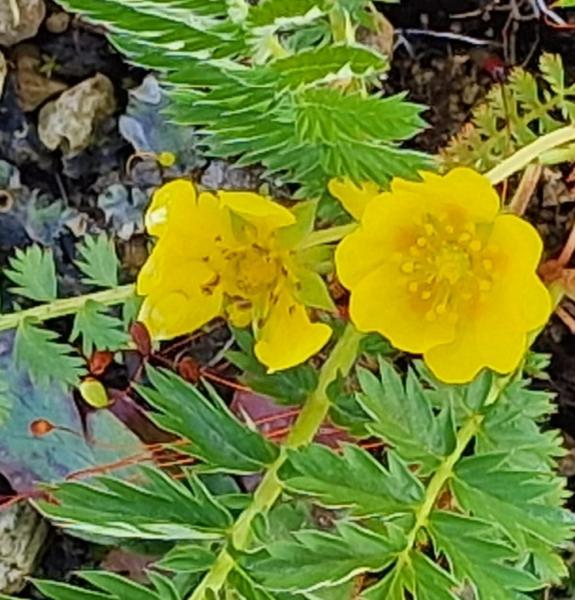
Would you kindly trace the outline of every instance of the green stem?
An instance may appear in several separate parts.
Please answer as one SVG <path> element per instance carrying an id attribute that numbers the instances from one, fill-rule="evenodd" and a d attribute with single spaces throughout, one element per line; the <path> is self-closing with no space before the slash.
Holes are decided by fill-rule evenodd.
<path id="1" fill-rule="evenodd" d="M 495 185 L 506 179 L 518 171 L 522 170 L 530 163 L 535 160 L 544 153 L 556 147 L 564 144 L 575 139 L 575 126 L 566 126 L 551 133 L 544 135 L 503 161 L 487 173 L 486 177 Z"/>
<path id="2" fill-rule="evenodd" d="M 310 396 L 301 411 L 288 438 L 275 462 L 270 466 L 254 494 L 252 501 L 239 517 L 230 531 L 230 542 L 235 549 L 246 549 L 251 539 L 251 528 L 253 520 L 258 514 L 265 514 L 274 504 L 282 492 L 282 485 L 277 475 L 279 470 L 287 458 L 287 450 L 299 447 L 310 443 L 328 414 L 330 403 L 327 394 L 328 387 L 340 374 L 345 375 L 350 371 L 356 359 L 361 336 L 350 323 L 321 370 L 317 388 Z M 222 588 L 235 563 L 228 549 L 224 547 L 210 570 L 188 600 L 205 600 L 208 589 L 216 592 Z"/>
<path id="3" fill-rule="evenodd" d="M 26 318 L 32 318 L 39 321 L 43 321 L 72 314 L 78 311 L 89 299 L 105 305 L 112 305 L 121 303 L 133 297 L 135 292 L 135 286 L 132 284 L 80 296 L 55 300 L 55 301 L 25 310 L 0 316 L 0 331 L 11 329 L 17 327 L 22 320 Z"/>
<path id="4" fill-rule="evenodd" d="M 357 222 L 314 231 L 309 235 L 298 249 L 305 249 L 320 245 L 338 242 L 357 228 Z"/>
<path id="5" fill-rule="evenodd" d="M 407 537 L 406 547 L 398 557 L 398 568 L 401 569 L 403 565 L 408 564 L 410 559 L 410 555 L 417 541 L 417 536 L 421 529 L 426 527 L 430 516 L 444 488 L 453 475 L 454 468 L 463 455 L 470 442 L 478 433 L 485 418 L 484 414 L 475 413 L 470 416 L 458 432 L 455 447 L 452 453 L 445 458 L 429 482 L 423 502 L 416 512 L 414 525 Z M 511 377 L 506 377 L 495 380 L 483 406 L 488 406 L 494 403 L 501 395 Z"/>

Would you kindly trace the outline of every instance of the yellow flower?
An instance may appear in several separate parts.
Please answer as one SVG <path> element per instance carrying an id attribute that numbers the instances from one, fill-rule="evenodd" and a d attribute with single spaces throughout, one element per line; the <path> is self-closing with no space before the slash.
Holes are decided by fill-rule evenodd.
<path id="1" fill-rule="evenodd" d="M 355 184 L 348 178 L 338 178 L 330 180 L 328 187 L 330 194 L 340 200 L 345 210 L 357 220 L 361 220 L 367 204 L 380 192 L 379 186 L 372 182 L 362 182 L 359 186 Z"/>
<path id="2" fill-rule="evenodd" d="M 543 325 L 551 313 L 550 295 L 535 273 L 542 253 L 542 243 L 535 229 L 517 216 L 501 213 L 499 199 L 488 179 L 470 169 L 458 167 L 444 176 L 422 172 L 422 183 L 396 179 L 392 182 L 391 191 L 377 195 L 368 203 L 358 228 L 341 242 L 336 252 L 336 265 L 339 278 L 351 292 L 350 317 L 361 331 L 377 331 L 387 337 L 397 348 L 414 353 L 422 353 L 427 364 L 438 378 L 449 383 L 469 382 L 484 366 L 508 374 L 518 366 L 527 349 L 527 334 Z"/>
<path id="3" fill-rule="evenodd" d="M 164 186 L 155 194 L 145 220 L 148 232 L 159 239 L 139 275 L 136 291 L 145 298 L 139 317 L 155 339 L 169 339 L 198 329 L 217 316 L 224 316 L 233 326 L 244 327 L 252 324 L 256 340 L 255 355 L 272 371 L 285 369 L 301 363 L 320 350 L 330 338 L 331 328 L 323 323 L 311 323 L 305 306 L 332 309 L 329 296 L 321 277 L 309 268 L 299 254 L 298 247 L 312 229 L 314 211 L 304 203 L 292 211 L 258 194 L 245 192 L 197 193 L 190 181 L 178 180 Z"/>

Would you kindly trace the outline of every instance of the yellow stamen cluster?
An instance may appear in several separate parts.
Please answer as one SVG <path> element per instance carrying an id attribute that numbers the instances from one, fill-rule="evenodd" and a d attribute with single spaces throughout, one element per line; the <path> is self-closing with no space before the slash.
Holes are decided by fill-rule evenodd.
<path id="1" fill-rule="evenodd" d="M 472 309 L 472 301 L 482 302 L 493 285 L 495 275 L 493 267 L 497 252 L 494 244 L 485 244 L 478 233 L 476 225 L 470 221 L 460 222 L 445 213 L 438 216 L 430 214 L 425 215 L 418 224 L 411 243 L 405 252 L 396 252 L 395 258 L 398 262 L 402 282 L 413 297 L 414 304 L 424 315 L 426 320 L 431 322 L 440 317 L 446 317 L 454 323 L 462 312 L 468 312 Z"/>

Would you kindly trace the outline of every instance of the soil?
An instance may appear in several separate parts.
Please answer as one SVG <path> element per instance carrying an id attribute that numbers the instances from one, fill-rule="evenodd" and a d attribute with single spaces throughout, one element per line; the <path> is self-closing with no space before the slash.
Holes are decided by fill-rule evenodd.
<path id="1" fill-rule="evenodd" d="M 515 0 L 506 7 L 503 2 L 491 1 L 434 0 L 432 11 L 427 0 L 403 0 L 399 5 L 377 4 L 396 28 L 398 41 L 386 88 L 390 92 L 407 90 L 410 99 L 430 106 L 425 116 L 431 126 L 412 143 L 417 147 L 434 154 L 469 118 L 471 109 L 512 65 L 535 67 L 538 55 L 545 50 L 562 54 L 571 80 L 575 79 L 575 32 L 556 30 L 535 17 L 530 18 L 531 2 Z M 84 217 L 88 230 L 97 231 L 106 227 L 105 215 L 98 205 L 98 197 L 113 183 L 138 187 L 137 175 L 152 182 L 159 177 L 153 164 L 136 175 L 126 176 L 125 165 L 134 149 L 119 133 L 118 118 L 124 111 L 128 100 L 127 90 L 140 83 L 146 74 L 129 66 L 109 46 L 100 33 L 74 22 L 65 33 L 53 34 L 43 28 L 35 39 L 27 40 L 54 63 L 53 75 L 71 86 L 99 72 L 108 76 L 115 85 L 118 108 L 114 116 L 103 125 L 95 145 L 70 161 L 58 152 L 49 152 L 38 140 L 36 126 L 38 111 L 23 113 L 17 104 L 14 82 L 9 80 L 0 107 L 0 160 L 8 161 L 19 170 L 22 183 L 49 203 L 59 198 Z M 575 489 L 575 336 L 555 317 L 538 342 L 536 350 L 550 354 L 549 380 L 541 384 L 557 394 L 558 411 L 551 425 L 564 433 L 569 454 L 562 465 L 571 489 Z M 69 581 L 73 570 L 93 565 L 96 555 L 90 545 L 56 531 L 50 537 L 36 576 Z M 547 205 L 543 183 L 530 202 L 528 216 L 545 236 L 550 257 L 559 250 L 573 222 L 575 197 L 569 195 L 554 206 Z M 33 241 L 26 222 L 0 210 L 0 267 L 10 251 Z M 74 229 L 68 224 L 58 228 L 50 238 L 62 272 L 69 273 L 73 253 Z M 142 238 L 137 236 L 122 246 L 128 270 L 135 270 L 142 261 Z M 486 56 L 496 57 L 504 68 L 496 73 L 484 67 Z M 522 19 L 514 19 L 510 9 L 514 4 L 520 7 Z M 570 590 L 558 590 L 554 598 L 573 597 Z M 467 40 L 451 39 L 446 33 L 471 38 Z M 74 277 L 71 273 L 69 286 L 74 287 Z M 421 30 L 435 32 L 435 36 L 424 34 Z"/>

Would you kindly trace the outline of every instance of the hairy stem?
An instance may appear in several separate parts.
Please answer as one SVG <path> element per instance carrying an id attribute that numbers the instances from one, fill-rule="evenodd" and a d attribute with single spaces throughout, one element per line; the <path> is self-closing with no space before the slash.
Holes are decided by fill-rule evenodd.
<path id="1" fill-rule="evenodd" d="M 485 414 L 475 413 L 470 415 L 459 430 L 456 439 L 456 444 L 452 453 L 445 458 L 429 482 L 426 491 L 424 500 L 416 512 L 414 525 L 408 534 L 406 546 L 399 556 L 397 565 L 399 570 L 405 565 L 409 563 L 411 553 L 416 543 L 418 534 L 422 528 L 426 527 L 430 516 L 438 500 L 446 485 L 453 475 L 454 468 L 463 455 L 465 450 L 471 441 L 478 433 L 485 418 Z M 497 401 L 511 377 L 506 377 L 495 381 L 483 406 L 488 406 Z"/>
<path id="2" fill-rule="evenodd" d="M 551 133 L 544 135 L 503 161 L 487 173 L 486 176 L 494 185 L 499 183 L 526 167 L 544 153 L 552 149 L 575 139 L 575 126 L 566 126 Z"/>
<path id="3" fill-rule="evenodd" d="M 340 374 L 345 375 L 351 370 L 356 358 L 361 336 L 350 323 L 321 370 L 317 388 L 310 396 L 303 407 L 293 428 L 276 461 L 270 466 L 254 494 L 252 501 L 239 517 L 229 533 L 231 543 L 235 549 L 246 549 L 251 539 L 251 526 L 254 518 L 259 514 L 264 514 L 272 507 L 282 492 L 282 485 L 277 476 L 279 470 L 287 458 L 287 450 L 310 443 L 326 417 L 330 406 L 327 390 L 329 386 Z M 224 548 L 207 574 L 188 600 L 204 600 L 208 590 L 216 592 L 222 588 L 235 563 L 227 548 Z"/>
<path id="4" fill-rule="evenodd" d="M 105 305 L 112 305 L 121 303 L 133 297 L 135 292 L 135 286 L 131 284 L 76 297 L 59 299 L 52 302 L 25 310 L 3 315 L 0 315 L 0 331 L 16 328 L 23 319 L 28 318 L 32 318 L 39 321 L 44 321 L 55 318 L 73 314 L 82 308 L 86 301 L 92 300 Z"/>

